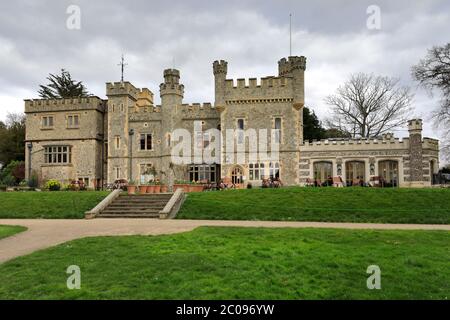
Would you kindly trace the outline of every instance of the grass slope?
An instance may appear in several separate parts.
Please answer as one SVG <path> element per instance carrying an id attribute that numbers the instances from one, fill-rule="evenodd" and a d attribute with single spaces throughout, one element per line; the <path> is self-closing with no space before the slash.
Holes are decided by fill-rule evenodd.
<path id="1" fill-rule="evenodd" d="M 14 226 L 4 225 L 0 225 L 0 239 L 8 237 L 17 233 L 23 232 L 23 231 L 27 230 L 27 228 L 20 226 Z"/>
<path id="2" fill-rule="evenodd" d="M 102 237 L 80 239 L 22 257 L 0 265 L 0 299 L 448 299 L 450 295 L 450 254 L 448 246 L 450 233 L 442 231 L 388 231 L 309 229 L 217 228 L 200 228 L 188 233 L 152 237 L 148 236 Z M 81 290 L 67 290 L 66 285 L 67 277 L 66 270 L 69 265 L 78 265 L 81 269 Z M 374 264 L 381 268 L 381 290 L 367 290 L 367 266 Z"/>
<path id="3" fill-rule="evenodd" d="M 109 192 L 64 192 L 6 192 L 0 193 L 0 218 L 84 218 L 84 212 L 96 206 Z"/>
<path id="4" fill-rule="evenodd" d="M 363 188 L 310 188 L 290 187 L 292 188 L 268 189 L 230 190 L 219 192 L 190 193 L 176 218 L 183 219 L 214 219 L 237 220 L 281 220 L 304 221 L 355 222 L 394 223 L 415 223 L 446 224 L 450 223 L 450 189 L 385 189 Z"/>

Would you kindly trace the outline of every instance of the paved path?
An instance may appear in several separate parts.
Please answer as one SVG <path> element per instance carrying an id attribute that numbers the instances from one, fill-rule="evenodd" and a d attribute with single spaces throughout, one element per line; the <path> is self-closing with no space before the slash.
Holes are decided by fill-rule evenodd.
<path id="1" fill-rule="evenodd" d="M 450 230 L 450 225 L 423 225 L 401 224 L 381 224 L 347 223 L 301 222 L 261 221 L 235 221 L 213 220 L 169 220 L 147 219 L 122 219 L 64 220 L 55 219 L 51 220 L 41 219 L 0 219 L 0 225 L 19 225 L 27 227 L 27 231 L 0 240 L 0 264 L 10 259 L 74 239 L 92 236 L 133 235 L 151 235 L 168 234 L 189 231 L 200 226 L 229 226 L 252 227 L 283 227 L 304 228 L 308 227 L 319 228 L 373 229 L 380 229 L 391 230 L 395 229 L 410 230 Z"/>

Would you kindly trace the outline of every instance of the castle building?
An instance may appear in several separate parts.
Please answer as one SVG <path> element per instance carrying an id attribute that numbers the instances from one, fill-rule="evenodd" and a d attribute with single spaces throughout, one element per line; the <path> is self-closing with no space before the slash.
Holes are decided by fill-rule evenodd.
<path id="1" fill-rule="evenodd" d="M 214 61 L 215 103 L 183 104 L 184 87 L 180 80 L 180 72 L 175 69 L 164 70 L 164 81 L 160 86 L 161 105 L 154 105 L 152 92 L 146 88 L 138 89 L 129 82 L 106 83 L 106 100 L 95 97 L 68 99 L 43 99 L 25 100 L 26 126 L 26 177 L 36 173 L 41 183 L 52 178 L 66 184 L 79 179 L 92 188 L 99 188 L 120 178 L 142 184 L 156 178 L 170 185 L 177 180 L 217 182 L 223 178 L 238 184 L 260 185 L 264 178 L 278 178 L 286 185 L 304 185 L 323 182 L 332 177 L 340 177 L 347 186 L 361 182 L 368 183 L 381 176 L 390 185 L 403 187 L 430 186 L 438 167 L 438 140 L 422 137 L 422 122 L 419 118 L 408 122 L 409 138 L 399 139 L 390 134 L 370 139 L 335 139 L 316 141 L 303 141 L 304 78 L 306 65 L 306 57 L 291 56 L 278 61 L 278 76 L 233 80 L 227 78 L 227 61 Z M 181 129 L 192 137 L 191 150 L 182 150 L 183 163 L 174 163 L 174 147 L 181 141 L 175 133 Z M 193 156 L 199 148 L 204 153 L 214 140 L 219 147 L 214 151 L 215 161 L 200 161 Z M 272 143 L 277 142 L 276 157 L 261 157 L 261 141 L 266 141 L 266 152 L 273 153 Z M 262 130 L 268 132 L 267 141 L 258 135 Z M 224 134 L 230 130 L 234 132 L 231 140 Z M 213 138 L 215 131 L 222 134 Z"/>

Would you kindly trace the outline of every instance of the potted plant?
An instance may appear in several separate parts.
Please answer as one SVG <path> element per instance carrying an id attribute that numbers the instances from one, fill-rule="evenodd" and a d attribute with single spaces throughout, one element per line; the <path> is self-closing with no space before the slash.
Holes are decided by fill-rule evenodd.
<path id="1" fill-rule="evenodd" d="M 156 179 L 154 183 L 154 193 L 160 193 L 161 191 L 161 187 L 160 180 L 158 179 Z"/>
<path id="2" fill-rule="evenodd" d="M 127 191 L 129 195 L 135 194 L 136 189 L 136 185 L 135 181 L 131 180 L 130 180 L 127 187 Z"/>
<path id="3" fill-rule="evenodd" d="M 154 193 L 155 191 L 155 185 L 153 180 L 151 180 L 148 182 L 147 189 L 147 193 Z"/>
<path id="4" fill-rule="evenodd" d="M 189 187 L 189 191 L 187 192 L 199 192 L 203 191 L 204 187 L 205 186 L 198 181 L 192 181 L 192 182 Z"/>
<path id="5" fill-rule="evenodd" d="M 147 184 L 143 183 L 144 184 L 140 184 L 139 187 L 139 192 L 140 194 L 144 194 L 147 193 L 147 188 L 148 188 Z"/>
<path id="6" fill-rule="evenodd" d="M 168 185 L 165 185 L 165 184 L 161 182 L 161 193 L 167 193 L 168 191 Z M 166 176 L 166 172 L 161 170 L 160 172 L 161 178 L 164 176 Z M 165 179 L 166 181 L 168 180 L 166 179 Z"/>

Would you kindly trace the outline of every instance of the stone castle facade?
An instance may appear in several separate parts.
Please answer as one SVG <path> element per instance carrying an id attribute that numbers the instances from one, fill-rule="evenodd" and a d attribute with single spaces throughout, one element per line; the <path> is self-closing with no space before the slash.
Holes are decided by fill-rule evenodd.
<path id="1" fill-rule="evenodd" d="M 431 186 L 433 174 L 438 171 L 438 140 L 422 137 L 422 123 L 420 119 L 412 120 L 408 124 L 410 136 L 401 140 L 390 135 L 372 139 L 334 139 L 310 142 L 303 140 L 304 79 L 307 58 L 294 56 L 278 61 L 278 76 L 234 80 L 227 78 L 227 62 L 222 60 L 213 62 L 213 70 L 215 85 L 215 103 L 183 104 L 184 86 L 180 82 L 180 71 L 173 69 L 164 70 L 164 81 L 160 86 L 161 105 L 154 105 L 153 94 L 148 88 L 138 89 L 129 82 L 106 83 L 106 101 L 96 97 L 48 100 L 25 100 L 26 126 L 26 175 L 37 174 L 41 182 L 54 178 L 68 184 L 71 180 L 81 180 L 92 188 L 99 188 L 118 179 L 131 180 L 141 184 L 155 178 L 170 185 L 176 180 L 217 181 L 225 178 L 239 184 L 260 185 L 262 178 L 279 178 L 286 185 L 302 185 L 324 181 L 331 177 L 339 176 L 348 185 L 363 181 L 367 183 L 379 175 L 394 186 Z M 247 142 L 247 134 L 237 134 L 234 143 L 243 145 L 243 150 L 233 146 L 232 152 L 225 152 L 225 144 L 223 140 L 216 163 L 197 163 L 173 164 L 171 153 L 176 142 L 172 134 L 176 129 L 186 129 L 193 137 L 193 148 L 207 148 L 211 138 L 207 133 L 209 129 L 218 129 L 224 132 L 228 129 L 267 129 L 270 133 L 268 142 L 275 138 L 279 143 L 279 156 L 276 160 L 266 159 L 249 160 L 254 151 Z M 233 159 L 241 152 L 246 160 L 242 163 L 236 163 Z"/>

